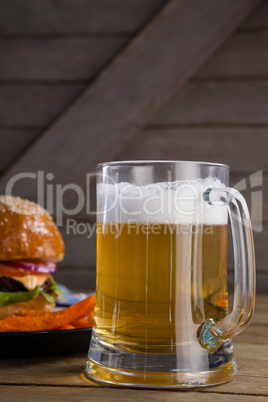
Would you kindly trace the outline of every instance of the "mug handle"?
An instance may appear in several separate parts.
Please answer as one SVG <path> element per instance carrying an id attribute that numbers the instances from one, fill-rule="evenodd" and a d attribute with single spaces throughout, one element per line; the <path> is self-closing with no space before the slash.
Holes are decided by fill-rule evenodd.
<path id="1" fill-rule="evenodd" d="M 204 201 L 211 205 L 226 205 L 228 210 L 232 231 L 234 255 L 234 299 L 232 312 L 216 323 L 213 319 L 209 319 L 204 322 L 199 329 L 199 340 L 202 346 L 206 348 L 209 352 L 215 352 L 217 348 L 244 330 L 248 324 L 254 311 L 255 297 L 255 257 L 252 230 L 249 212 L 245 199 L 238 191 L 233 188 L 208 188 L 203 194 Z"/>

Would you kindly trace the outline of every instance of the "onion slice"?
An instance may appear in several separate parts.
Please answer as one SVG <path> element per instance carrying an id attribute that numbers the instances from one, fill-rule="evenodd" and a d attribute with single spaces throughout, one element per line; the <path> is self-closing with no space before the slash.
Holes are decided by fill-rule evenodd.
<path id="1" fill-rule="evenodd" d="M 4 263 L 13 267 L 20 268 L 21 268 L 28 271 L 34 272 L 49 273 L 53 273 L 57 271 L 58 270 L 57 266 L 53 263 L 43 264 L 35 264 L 29 261 L 15 260 L 11 260 L 13 261 L 4 261 Z"/>

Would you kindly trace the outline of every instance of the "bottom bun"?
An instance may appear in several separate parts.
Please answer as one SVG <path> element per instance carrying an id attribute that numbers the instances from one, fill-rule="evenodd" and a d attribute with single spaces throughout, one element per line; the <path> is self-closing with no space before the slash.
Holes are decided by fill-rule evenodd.
<path id="1" fill-rule="evenodd" d="M 39 295 L 39 296 L 32 300 L 28 301 L 15 303 L 0 307 L 0 319 L 3 319 L 11 315 L 24 315 L 32 313 L 40 313 L 42 312 L 51 310 L 55 305 L 56 304 L 48 303 L 47 300 L 41 295 Z"/>

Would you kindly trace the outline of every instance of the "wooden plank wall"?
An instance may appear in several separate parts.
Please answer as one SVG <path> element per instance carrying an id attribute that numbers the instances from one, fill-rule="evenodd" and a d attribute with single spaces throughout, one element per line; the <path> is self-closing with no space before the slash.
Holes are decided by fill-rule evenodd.
<path id="1" fill-rule="evenodd" d="M 102 70 L 155 14 L 165 4 L 166 0 L 57 0 L 14 0 L 10 1 L 0 0 L 0 137 L 1 141 L 0 154 L 0 175 L 37 139 L 47 127 L 73 103 L 86 86 L 94 80 Z M 66 245 L 67 254 L 63 266 L 68 266 L 58 274 L 60 281 L 73 288 L 82 286 L 86 289 L 95 287 L 95 236 L 88 242 L 84 235 L 68 235 L 66 225 L 62 230 Z M 74 267 L 78 267 L 79 275 L 74 274 Z"/>
<path id="2" fill-rule="evenodd" d="M 10 1 L 0 0 L 0 136 L 1 140 L 0 155 L 0 174 L 20 156 L 44 130 L 50 124 L 72 103 L 83 90 L 133 37 L 158 10 L 166 0 L 78 0 L 73 1 L 61 0 L 57 1 L 49 0 L 14 0 Z"/>
<path id="3" fill-rule="evenodd" d="M 80 184 L 88 170 L 95 169 L 95 165 L 107 157 L 112 158 L 116 150 L 123 147 L 155 113 L 159 111 L 172 94 L 183 85 L 225 40 L 229 38 L 249 13 L 259 4 L 261 0 L 237 0 L 234 4 L 233 0 L 206 0 L 205 7 L 199 0 L 170 0 L 166 7 L 164 7 L 118 57 L 104 69 L 102 73 L 89 85 L 72 105 L 44 131 L 42 135 L 10 168 L 1 179 L 0 192 L 5 187 L 5 183 L 18 172 L 42 170 L 46 172 L 51 171 L 56 174 L 58 180 L 62 185 L 75 182 Z M 23 197 L 32 199 L 35 195 L 32 187 L 21 181 L 16 190 Z"/>
<path id="4" fill-rule="evenodd" d="M 263 206 L 255 204 L 255 217 L 258 208 L 263 208 L 263 230 L 254 232 L 258 278 L 257 287 L 259 291 L 267 293 L 268 287 L 267 247 L 268 241 L 268 124 L 268 4 L 265 0 L 258 9 L 237 31 L 230 40 L 211 57 L 202 67 L 195 76 L 165 107 L 154 120 L 150 122 L 124 155 L 118 155 L 118 159 L 162 159 L 205 160 L 230 164 L 231 170 L 231 185 L 235 185 L 245 178 L 247 188 L 242 192 L 246 197 L 251 207 L 253 191 L 263 191 Z M 250 175 L 259 170 L 263 170 L 263 181 L 262 186 L 250 187 Z M 233 265 L 230 257 L 229 266 Z"/>
<path id="5" fill-rule="evenodd" d="M 0 155 L 0 168 L 2 172 L 74 101 L 87 85 L 93 81 L 107 63 L 118 53 L 140 28 L 165 2 L 160 0 L 78 0 L 79 7 L 73 7 L 74 2 L 45 0 L 14 0 L 10 2 L 0 1 L 0 55 L 0 135 L 3 140 Z M 156 118 L 144 127 L 140 135 L 126 142 L 122 136 L 119 141 L 124 148 L 113 159 L 173 159 L 206 160 L 229 163 L 232 172 L 231 185 L 235 184 L 245 178 L 249 186 L 249 175 L 264 168 L 265 205 L 267 205 L 267 180 L 268 170 L 266 154 L 267 148 L 268 60 L 267 44 L 268 8 L 265 0 L 262 6 L 242 25 L 231 39 L 200 69 L 196 75 Z M 84 214 L 78 214 L 76 218 L 82 233 L 76 233 L 65 221 L 62 231 L 66 244 L 66 257 L 56 278 L 72 288 L 81 288 L 82 282 L 85 289 L 93 289 L 95 281 L 95 236 L 89 237 L 89 229 L 86 224 L 93 228 L 95 219 L 85 220 Z M 266 262 L 268 233 L 267 210 L 264 210 L 265 224 L 263 232 L 255 234 L 258 267 L 260 280 L 258 285 L 259 291 L 266 291 L 268 287 Z M 249 188 L 246 192 L 249 200 L 251 196 Z"/>
<path id="6" fill-rule="evenodd" d="M 266 2 L 242 25 L 228 42 L 212 56 L 191 81 L 172 99 L 155 119 L 148 124 L 134 141 L 127 144 L 124 152 L 119 152 L 114 159 L 157 159 L 206 160 L 230 164 L 231 171 L 230 184 L 234 186 L 246 179 L 246 188 L 242 192 L 245 196 L 251 209 L 252 203 L 252 192 L 263 191 L 263 207 L 255 204 L 254 208 L 263 209 L 263 228 L 260 232 L 258 219 L 260 215 L 257 211 L 253 217 L 253 225 L 258 230 L 254 232 L 258 278 L 257 287 L 259 292 L 267 293 L 268 285 L 267 251 L 268 237 L 268 164 L 267 160 L 268 142 L 268 39 L 267 31 L 268 25 L 268 6 Z M 80 269 L 84 276 L 89 278 L 86 266 L 92 266 L 90 279 L 94 277 L 95 250 L 95 238 L 87 240 L 85 235 L 74 235 L 65 236 L 69 249 L 66 262 L 79 260 L 84 267 Z M 250 176 L 261 169 L 263 184 L 252 189 L 250 183 Z M 71 279 L 72 264 L 66 269 Z M 229 259 L 229 266 L 232 271 L 232 257 L 230 252 Z M 232 282 L 232 273 L 230 273 L 230 282 Z"/>

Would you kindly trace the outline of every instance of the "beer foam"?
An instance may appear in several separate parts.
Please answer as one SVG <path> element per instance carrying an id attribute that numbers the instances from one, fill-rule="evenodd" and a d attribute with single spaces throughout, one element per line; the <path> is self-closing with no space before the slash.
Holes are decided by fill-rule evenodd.
<path id="1" fill-rule="evenodd" d="M 162 182 L 154 183 L 147 185 L 137 186 L 126 182 L 122 182 L 113 184 L 109 183 L 98 183 L 97 188 L 98 218 L 99 223 L 106 223 L 110 222 L 117 223 L 145 223 L 170 224 L 174 223 L 179 224 L 207 224 L 220 225 L 227 224 L 228 220 L 228 214 L 226 205 L 210 205 L 202 199 L 202 194 L 208 188 L 222 188 L 226 186 L 217 178 L 208 178 L 185 181 Z"/>

